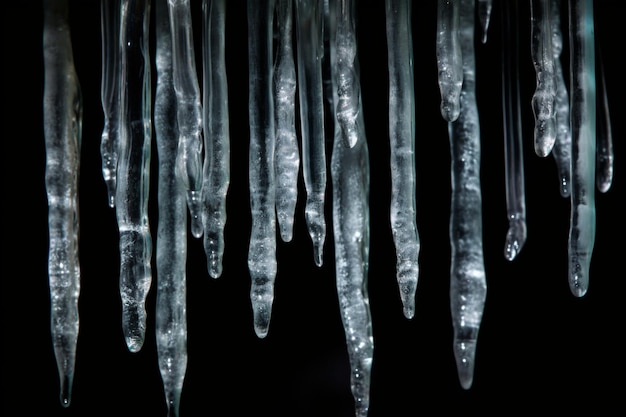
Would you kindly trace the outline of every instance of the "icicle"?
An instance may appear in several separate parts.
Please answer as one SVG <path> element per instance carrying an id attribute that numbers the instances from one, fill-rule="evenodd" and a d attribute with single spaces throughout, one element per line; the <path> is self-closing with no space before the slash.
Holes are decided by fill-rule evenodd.
<path id="1" fill-rule="evenodd" d="M 78 186 L 82 129 L 82 100 L 80 84 L 75 70 L 68 17 L 69 9 L 67 0 L 44 1 L 43 55 L 45 72 L 43 111 L 46 155 L 45 180 L 48 205 L 49 247 L 48 268 L 51 306 L 50 313 L 52 339 L 60 382 L 60 402 L 65 407 L 70 406 L 79 326 L 78 302 L 80 287 Z"/>
<path id="2" fill-rule="evenodd" d="M 556 92 L 554 64 L 554 55 L 552 49 L 552 33 L 551 24 L 553 11 L 551 0 L 530 0 L 531 16 L 531 52 L 536 75 L 536 89 L 532 99 L 532 107 L 535 117 L 534 144 L 537 155 L 544 157 L 550 153 L 554 145 L 556 138 L 555 100 Z"/>
<path id="3" fill-rule="evenodd" d="M 571 215 L 569 238 L 569 283 L 571 291 L 575 296 L 580 297 L 586 293 L 589 283 L 589 270 L 595 237 L 595 192 L 596 134 L 596 104 L 594 30 L 593 0 L 570 0 L 569 21 L 571 52 L 570 74 L 571 92 L 572 161 Z"/>
<path id="4" fill-rule="evenodd" d="M 203 171 L 203 183 L 202 200 L 204 204 L 203 216 L 204 236 L 204 247 L 207 259 L 207 268 L 211 277 L 216 278 L 222 274 L 222 260 L 224 249 L 224 229 L 226 221 L 226 200 L 230 179 L 230 140 L 228 98 L 228 86 L 225 59 L 225 22 L 226 4 L 224 0 L 203 0 L 203 97 L 205 157 Z"/>
<path id="5" fill-rule="evenodd" d="M 415 310 L 415 295 L 418 281 L 420 241 L 416 221 L 415 131 L 415 102 L 413 76 L 413 53 L 411 13 L 412 3 L 406 0 L 400 1 L 386 0 L 386 20 L 389 78 L 389 131 L 391 155 L 391 225 L 396 251 L 397 278 L 404 309 L 404 315 L 408 318 L 413 318 Z"/>
<path id="6" fill-rule="evenodd" d="M 502 3 L 502 65 L 504 124 L 504 134 L 507 216 L 509 224 L 505 242 L 504 257 L 511 262 L 520 252 L 526 241 L 527 233 L 526 216 L 524 167 L 520 99 L 519 72 L 519 42 L 517 18 L 519 14 L 518 0 L 511 0 Z"/>
<path id="7" fill-rule="evenodd" d="M 203 230 L 201 210 L 202 194 L 202 154 L 203 150 L 202 127 L 202 111 L 200 91 L 198 83 L 195 61 L 191 13 L 189 0 L 169 0 L 169 12 L 172 37 L 173 59 L 173 77 L 177 100 L 179 143 L 177 161 L 177 174 L 184 184 L 187 190 L 187 202 L 191 217 L 191 231 L 194 237 L 198 238 L 202 236 Z"/>
<path id="8" fill-rule="evenodd" d="M 454 336 L 453 344 L 459 379 L 463 388 L 468 389 L 472 386 L 476 344 L 486 296 L 486 281 L 483 256 L 482 233 L 482 203 L 480 179 L 480 132 L 475 90 L 474 21 L 474 0 L 460 0 L 460 45 L 462 49 L 463 65 L 463 86 L 460 97 L 460 114 L 457 120 L 449 124 L 449 131 L 452 167 L 452 188 L 450 225 L 451 253 L 452 258 L 450 291 Z"/>
<path id="9" fill-rule="evenodd" d="M 598 75 L 599 104 L 598 108 L 601 114 L 598 120 L 597 155 L 596 160 L 596 185 L 599 191 L 603 193 L 607 192 L 611 187 L 613 176 L 613 144 L 611 122 L 606 84 L 604 73 L 604 65 L 600 50 L 598 50 Z"/>
<path id="10" fill-rule="evenodd" d="M 120 0 L 102 0 L 101 5 L 102 58 L 102 72 L 101 95 L 104 118 L 104 127 L 102 132 L 101 143 L 102 171 L 108 193 L 108 201 L 111 208 L 115 206 L 116 181 L 117 173 L 120 120 L 119 114 L 120 76 L 120 51 L 121 47 L 119 39 L 120 33 Z"/>
<path id="11" fill-rule="evenodd" d="M 287 242 L 292 241 L 295 209 L 297 200 L 300 159 L 295 120 L 296 114 L 295 102 L 297 82 L 292 43 L 293 23 L 293 0 L 278 0 L 276 4 L 276 11 L 278 39 L 274 72 L 274 93 L 276 136 L 275 162 L 276 178 L 276 206 L 278 223 L 282 240 Z"/>
<path id="12" fill-rule="evenodd" d="M 275 180 L 274 159 L 275 142 L 274 117 L 274 107 L 272 91 L 272 56 L 274 0 L 247 0 L 249 64 L 249 111 L 250 133 L 249 166 L 249 180 L 252 223 L 248 257 L 248 266 L 251 277 L 251 287 L 250 294 L 254 317 L 254 326 L 257 337 L 264 338 L 268 331 L 274 294 L 274 283 L 277 269 L 276 254 Z"/>
<path id="13" fill-rule="evenodd" d="M 115 199 L 117 220 L 119 229 L 120 264 L 120 290 L 122 302 L 122 319 L 125 338 L 129 351 L 136 352 L 140 350 L 144 342 L 146 319 L 145 301 L 152 282 L 151 271 L 152 243 L 148 215 L 149 173 L 151 150 L 151 93 L 149 49 L 148 45 L 150 6 L 150 0 L 122 0 L 120 42 L 122 46 L 121 63 L 123 71 L 121 75 L 120 114 L 120 140 L 116 195 Z"/>
<path id="14" fill-rule="evenodd" d="M 361 103 L 359 99 L 356 124 L 357 130 L 357 141 L 352 148 L 345 146 L 347 131 L 342 129 L 336 118 L 334 122 L 334 142 L 331 163 L 331 172 L 333 196 L 333 225 L 335 246 L 336 280 L 341 315 L 345 333 L 351 369 L 351 388 L 355 403 L 356 417 L 364 417 L 368 414 L 371 371 L 374 345 L 367 287 L 369 252 L 369 159 Z M 359 84 L 358 59 L 356 44 L 337 44 L 347 41 L 338 37 L 338 22 L 347 18 L 344 14 L 354 16 L 354 2 L 343 0 L 332 0 L 330 7 L 330 39 L 331 67 L 336 69 L 342 48 L 353 48 L 355 82 Z M 341 86 L 341 82 L 337 80 L 338 72 L 333 79 L 333 102 L 338 103 L 338 90 Z M 356 43 L 356 37 L 351 38 Z"/>
<path id="15" fill-rule="evenodd" d="M 185 189 L 176 174 L 176 158 L 178 142 L 176 99 L 173 82 L 171 31 L 166 0 L 156 0 L 156 61 L 157 81 L 154 116 L 156 139 L 159 160 L 158 177 L 158 228 L 156 246 L 157 283 L 155 328 L 158 361 L 164 388 L 169 417 L 174 417 L 178 415 L 180 399 L 187 366 L 186 278 L 187 236 L 187 210 Z"/>
<path id="16" fill-rule="evenodd" d="M 436 50 L 438 73 L 438 79 L 441 96 L 441 113 L 444 120 L 451 122 L 456 120 L 459 116 L 460 107 L 459 98 L 461 91 L 463 79 L 462 58 L 462 54 L 459 37 L 459 0 L 438 0 L 437 18 Z"/>
<path id="17" fill-rule="evenodd" d="M 478 0 L 478 14 L 482 32 L 481 42 L 484 44 L 487 42 L 488 34 L 488 30 L 490 22 L 493 4 L 493 0 Z"/>
<path id="18" fill-rule="evenodd" d="M 314 258 L 316 265 L 321 266 L 323 261 L 323 248 L 326 232 L 326 226 L 324 216 L 324 201 L 326 185 L 326 163 L 324 137 L 324 124 L 322 68 L 321 64 L 323 53 L 323 10 L 321 0 L 296 0 L 297 51 L 298 61 L 298 83 L 299 89 L 302 141 L 303 174 L 307 195 L 305 211 L 305 217 L 314 248 Z"/>
<path id="19" fill-rule="evenodd" d="M 560 13 L 561 7 L 561 0 L 552 0 L 552 8 L 553 12 L 551 25 L 552 29 L 552 46 L 554 57 L 555 72 L 556 94 L 555 102 L 556 110 L 556 140 L 552 152 L 557 168 L 560 188 L 559 191 L 562 197 L 568 197 L 570 194 L 571 174 L 570 170 L 571 156 L 571 142 L 570 111 L 569 96 L 563 73 L 563 70 L 560 59 L 563 47 Z"/>

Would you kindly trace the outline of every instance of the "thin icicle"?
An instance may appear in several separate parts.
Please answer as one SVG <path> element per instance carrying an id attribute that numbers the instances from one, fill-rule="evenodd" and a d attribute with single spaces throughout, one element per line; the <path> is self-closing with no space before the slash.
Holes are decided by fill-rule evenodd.
<path id="1" fill-rule="evenodd" d="M 531 18 L 531 53 L 536 75 L 536 88 L 532 98 L 532 108 L 535 116 L 534 145 L 536 154 L 542 157 L 547 156 L 553 148 L 556 137 L 556 116 L 555 101 L 556 91 L 554 62 L 555 58 L 552 49 L 552 40 L 553 32 L 551 28 L 552 16 L 556 11 L 552 10 L 552 0 L 530 0 Z"/>
<path id="2" fill-rule="evenodd" d="M 523 147 L 520 100 L 519 69 L 519 43 L 518 28 L 519 4 L 517 0 L 510 0 L 502 3 L 502 20 L 503 24 L 502 35 L 502 70 L 503 92 L 502 96 L 504 115 L 504 137 L 507 215 L 509 226 L 506 237 L 504 255 L 507 260 L 512 261 L 518 255 L 525 243 L 527 236 Z"/>
<path id="3" fill-rule="evenodd" d="M 254 318 L 254 328 L 258 337 L 264 338 L 268 332 L 274 295 L 274 284 L 277 270 L 276 253 L 275 181 L 274 156 L 275 147 L 274 108 L 272 89 L 272 56 L 274 0 L 247 0 L 248 43 L 249 55 L 249 112 L 250 134 L 249 165 L 249 180 L 252 223 L 248 257 L 248 267 L 251 277 L 251 285 L 250 294 Z"/>
<path id="4" fill-rule="evenodd" d="M 486 281 L 483 255 L 482 232 L 482 202 L 480 178 L 480 130 L 475 91 L 474 20 L 474 0 L 460 0 L 460 38 L 463 60 L 463 86 L 460 97 L 460 114 L 457 120 L 449 124 L 452 171 L 452 189 L 450 227 L 451 251 L 451 282 L 450 287 L 451 309 L 454 331 L 453 345 L 459 379 L 462 387 L 469 390 L 473 381 L 476 345 L 486 297 Z"/>
<path id="5" fill-rule="evenodd" d="M 203 0 L 203 82 L 204 142 L 205 152 L 203 172 L 203 184 L 202 199 L 204 206 L 202 217 L 204 229 L 204 247 L 207 259 L 207 268 L 210 276 L 216 278 L 222 275 L 222 259 L 225 245 L 224 238 L 224 230 L 227 216 L 226 207 L 226 200 L 230 179 L 230 138 L 228 100 L 228 85 L 225 58 L 225 22 L 226 4 L 225 0 Z"/>
<path id="6" fill-rule="evenodd" d="M 149 174 L 151 151 L 151 85 L 150 78 L 149 33 L 150 0 L 122 0 L 120 42 L 122 46 L 121 61 L 122 66 L 120 104 L 120 140 L 116 195 L 115 199 L 119 236 L 120 258 L 120 290 L 122 302 L 122 323 L 126 343 L 130 351 L 136 352 L 141 349 L 145 336 L 146 316 L 145 303 L 152 279 L 151 265 L 152 245 L 148 216 Z"/>
<path id="7" fill-rule="evenodd" d="M 613 162 L 614 158 L 610 111 L 609 110 L 608 97 L 604 72 L 604 65 L 600 50 L 598 50 L 598 78 L 599 104 L 598 108 L 601 114 L 598 120 L 597 154 L 596 163 L 596 185 L 599 191 L 603 193 L 607 192 L 611 188 L 613 177 Z"/>
<path id="8" fill-rule="evenodd" d="M 336 280 L 341 315 L 344 328 L 351 370 L 351 388 L 355 403 L 355 416 L 366 417 L 369 409 L 369 395 L 374 344 L 367 286 L 370 238 L 369 229 L 369 158 L 360 99 L 356 125 L 358 129 L 356 142 L 352 148 L 345 146 L 347 133 L 334 119 L 334 142 L 331 160 L 331 172 L 333 196 L 333 224 L 335 246 Z M 341 14 L 354 14 L 354 3 L 341 0 L 332 0 L 330 7 L 330 38 L 331 68 L 336 68 L 340 55 L 336 43 L 345 41 L 337 38 L 337 22 L 347 18 Z M 338 90 L 341 84 L 337 79 L 333 77 L 333 102 L 338 103 Z M 360 84 L 358 68 L 358 56 L 355 44 L 350 46 L 354 50 L 356 83 Z"/>
<path id="9" fill-rule="evenodd" d="M 300 159 L 295 119 L 296 115 L 296 108 L 295 104 L 297 83 L 293 49 L 293 0 L 278 0 L 276 4 L 276 12 L 278 39 L 274 72 L 274 93 L 276 136 L 275 162 L 276 178 L 276 208 L 280 234 L 283 241 L 287 242 L 292 241 L 295 210 L 297 201 L 298 187 L 298 176 L 300 164 Z"/>
<path id="10" fill-rule="evenodd" d="M 326 226 L 324 216 L 324 201 L 326 185 L 326 164 L 324 134 L 324 108 L 322 71 L 323 43 L 323 3 L 319 0 L 296 0 L 297 53 L 298 59 L 298 80 L 300 104 L 300 113 L 302 140 L 303 173 L 307 197 L 305 211 L 305 217 L 314 248 L 314 258 L 316 265 L 321 266 L 323 261 L 323 248 L 326 232 Z"/>
<path id="11" fill-rule="evenodd" d="M 48 205 L 49 249 L 48 268 L 51 306 L 50 313 L 52 341 L 60 380 L 60 402 L 65 407 L 70 406 L 79 326 L 78 301 L 80 290 L 78 181 L 79 177 L 82 128 L 82 101 L 80 84 L 75 70 L 69 22 L 68 0 L 52 0 L 44 3 L 43 56 L 45 72 L 43 109 L 46 156 L 45 181 Z"/>
<path id="12" fill-rule="evenodd" d="M 177 100 L 179 143 L 177 161 L 177 174 L 184 184 L 187 190 L 187 202 L 190 213 L 192 235 L 197 238 L 201 237 L 203 232 L 202 217 L 202 154 L 203 150 L 202 127 L 202 111 L 201 98 L 195 62 L 192 22 L 189 0 L 169 0 L 169 13 L 172 36 L 173 60 L 173 77 Z"/>
<path id="13" fill-rule="evenodd" d="M 441 96 L 441 112 L 443 119 L 449 122 L 455 121 L 459 117 L 460 105 L 459 101 L 463 80 L 462 55 L 459 36 L 459 0 L 438 0 L 437 16 L 436 52 L 438 72 L 438 79 Z"/>
<path id="14" fill-rule="evenodd" d="M 593 0 L 570 0 L 569 18 L 571 53 L 570 73 L 571 95 L 572 155 L 571 214 L 569 237 L 569 288 L 575 296 L 580 297 L 586 293 L 589 283 L 589 270 L 595 239 L 595 224 L 596 220 L 595 203 L 596 123 L 595 49 L 594 44 L 594 23 Z"/>
<path id="15" fill-rule="evenodd" d="M 563 41 L 562 37 L 560 12 L 561 8 L 561 0 L 552 0 L 552 11 L 553 9 L 551 28 L 552 26 L 552 40 L 555 70 L 556 96 L 555 102 L 556 110 L 556 140 L 552 152 L 557 168 L 559 183 L 559 191 L 562 197 L 569 197 L 571 190 L 571 171 L 570 167 L 571 159 L 571 142 L 570 111 L 569 95 L 565 80 L 561 63 L 561 55 L 563 48 Z"/>
<path id="16" fill-rule="evenodd" d="M 412 4 L 409 0 L 396 1 L 386 0 L 386 20 L 389 78 L 389 130 L 391 157 L 391 204 L 390 211 L 391 225 L 396 251 L 396 260 L 397 277 L 405 317 L 413 318 L 415 310 L 415 297 L 419 272 L 419 257 L 420 243 L 416 220 L 415 126 L 415 102 L 413 74 L 413 51 L 411 14 Z"/>
<path id="17" fill-rule="evenodd" d="M 478 0 L 478 15 L 481 27 L 482 33 L 481 41 L 484 45 L 487 41 L 488 37 L 488 31 L 492 12 L 493 0 Z"/>
<path id="18" fill-rule="evenodd" d="M 171 31 L 166 0 L 156 0 L 156 61 L 157 81 L 154 118 L 157 150 L 159 159 L 158 178 L 158 227 L 156 245 L 157 286 L 155 328 L 159 368 L 161 373 L 169 417 L 178 416 L 180 399 L 187 366 L 186 278 L 187 238 L 187 215 L 186 194 L 182 183 L 176 175 L 176 158 L 178 143 L 176 100 L 173 82 Z"/>
<path id="19" fill-rule="evenodd" d="M 121 69 L 120 62 L 120 51 L 121 47 L 119 39 L 120 33 L 120 0 L 101 0 L 102 60 L 102 70 L 101 97 L 104 116 L 104 127 L 102 133 L 100 150 L 102 159 L 102 171 L 108 194 L 108 204 L 112 209 L 115 205 L 116 181 L 117 173 L 119 137 L 119 115 L 120 73 Z"/>

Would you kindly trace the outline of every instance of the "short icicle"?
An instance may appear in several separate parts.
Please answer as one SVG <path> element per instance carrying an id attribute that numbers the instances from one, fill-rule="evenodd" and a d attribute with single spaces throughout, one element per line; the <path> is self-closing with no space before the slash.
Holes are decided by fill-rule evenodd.
<path id="1" fill-rule="evenodd" d="M 45 70 L 43 112 L 45 147 L 46 151 L 45 182 L 48 205 L 49 250 L 48 267 L 50 298 L 50 320 L 52 340 L 60 382 L 60 401 L 63 407 L 70 407 L 79 327 L 78 301 L 80 290 L 79 234 L 78 180 L 79 180 L 83 109 L 80 83 L 75 70 L 69 23 L 69 8 L 67 0 L 51 0 L 44 2 L 43 61 Z"/>
<path id="2" fill-rule="evenodd" d="M 415 158 L 415 101 L 413 75 L 413 49 L 411 15 L 412 3 L 407 0 L 396 1 L 386 0 L 386 22 L 388 53 L 389 83 L 389 130 L 391 157 L 391 197 L 390 220 L 396 251 L 396 260 L 397 278 L 405 317 L 412 318 L 415 312 L 415 297 L 419 272 L 419 257 L 420 243 L 416 220 L 416 181 Z"/>
<path id="3" fill-rule="evenodd" d="M 475 89 L 474 18 L 474 0 L 460 0 L 460 39 L 463 61 L 463 86 L 460 97 L 460 113 L 457 121 L 449 123 L 449 134 L 451 153 L 451 175 L 452 185 L 450 228 L 451 252 L 450 301 L 454 332 L 453 347 L 460 384 L 464 389 L 469 389 L 473 381 L 476 345 L 486 297 L 486 279 L 483 255 L 482 230 L 482 202 L 480 178 L 480 131 Z"/>
<path id="4" fill-rule="evenodd" d="M 168 417 L 178 417 L 180 399 L 187 366 L 186 276 L 187 240 L 187 209 L 185 188 L 176 174 L 176 158 L 178 143 L 176 97 L 173 85 L 171 35 L 167 5 L 167 0 L 156 0 L 156 64 L 157 82 L 155 100 L 154 119 L 157 151 L 159 159 L 158 178 L 158 224 L 156 244 L 156 271 L 157 285 L 155 327 L 158 362 L 163 384 L 168 412 Z"/>
<path id="5" fill-rule="evenodd" d="M 441 97 L 441 112 L 443 119 L 449 122 L 454 121 L 459 117 L 460 105 L 459 100 L 463 79 L 462 54 L 459 36 L 459 4 L 460 0 L 438 0 L 437 15 L 436 51 L 438 74 L 438 80 Z"/>

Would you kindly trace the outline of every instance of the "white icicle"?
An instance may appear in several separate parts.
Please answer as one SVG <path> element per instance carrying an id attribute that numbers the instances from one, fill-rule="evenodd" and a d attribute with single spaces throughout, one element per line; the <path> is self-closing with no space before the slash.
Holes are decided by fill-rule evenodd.
<path id="1" fill-rule="evenodd" d="M 413 75 L 413 48 L 411 15 L 412 3 L 408 0 L 397 1 L 386 0 L 386 22 L 388 54 L 389 82 L 389 130 L 391 157 L 391 198 L 390 217 L 396 252 L 396 261 L 397 277 L 404 314 L 408 318 L 413 318 L 415 311 L 415 297 L 419 272 L 419 257 L 420 243 L 416 220 L 415 128 L 415 101 Z"/>
<path id="2" fill-rule="evenodd" d="M 70 406 L 79 326 L 78 301 L 80 290 L 78 185 L 80 161 L 82 126 L 82 101 L 80 85 L 75 71 L 70 29 L 68 21 L 69 8 L 67 0 L 51 0 L 44 3 L 43 59 L 45 71 L 43 113 L 46 156 L 45 181 L 48 205 L 49 251 L 48 268 L 50 292 L 50 319 L 52 340 L 60 382 L 60 402 L 65 407 Z"/>
<path id="3" fill-rule="evenodd" d="M 201 98 L 196 69 L 193 39 L 192 21 L 189 0 L 169 0 L 169 13 L 172 36 L 173 60 L 173 77 L 177 100 L 179 143 L 177 159 L 177 174 L 184 184 L 187 190 L 187 202 L 191 217 L 191 231 L 194 237 L 199 238 L 203 232 L 201 209 L 202 203 L 202 154 L 203 150 L 202 127 L 202 111 Z"/>
<path id="4" fill-rule="evenodd" d="M 203 0 L 203 97 L 205 157 L 203 171 L 203 184 L 202 199 L 204 206 L 202 217 L 204 229 L 204 247 L 207 259 L 207 268 L 210 276 L 216 278 L 222 275 L 222 259 L 225 245 L 224 238 L 224 230 L 227 216 L 226 209 L 226 200 L 230 179 L 230 138 L 228 100 L 228 88 L 225 58 L 225 24 L 226 2 L 222 0 Z"/>
<path id="5" fill-rule="evenodd" d="M 571 210 L 568 253 L 569 257 L 569 288 L 575 296 L 580 297 L 586 293 L 589 283 L 589 271 L 595 238 L 595 224 L 596 220 L 595 205 L 596 122 L 596 101 L 594 27 L 593 0 L 572 0 L 570 3 L 569 20 L 571 52 L 570 74 L 572 145 L 572 160 Z"/>
<path id="6" fill-rule="evenodd" d="M 552 49 L 552 40 L 553 32 L 551 28 L 552 16 L 556 11 L 552 10 L 552 0 L 530 0 L 531 20 L 531 53 L 536 75 L 536 88 L 532 98 L 532 108 L 535 116 L 534 145 L 536 154 L 544 158 L 550 153 L 556 140 L 556 116 L 555 101 L 556 91 L 554 62 L 555 58 Z"/>
<path id="7" fill-rule="evenodd" d="M 108 193 L 108 202 L 110 207 L 115 207 L 116 180 L 117 173 L 120 120 L 119 115 L 120 73 L 121 69 L 120 62 L 120 51 L 121 47 L 119 39 L 120 33 L 120 0 L 101 0 L 102 66 L 101 98 L 104 117 L 104 127 L 102 132 L 101 143 L 102 171 Z"/>
<path id="8" fill-rule="evenodd" d="M 298 194 L 298 176 L 300 164 L 300 157 L 295 123 L 296 111 L 295 101 L 297 84 L 295 63 L 293 53 L 293 0 L 276 0 L 276 11 L 278 38 L 273 82 L 274 86 L 275 119 L 276 129 L 275 169 L 276 181 L 276 208 L 280 234 L 283 241 L 288 242 L 292 240 L 293 234 L 294 217 Z"/>
<path id="9" fill-rule="evenodd" d="M 463 86 L 460 97 L 460 114 L 457 120 L 449 124 L 449 133 L 451 152 L 452 184 L 450 228 L 451 252 L 451 272 L 450 293 L 451 309 L 454 331 L 453 347 L 456 360 L 459 379 L 462 387 L 469 390 L 473 381 L 476 345 L 486 297 L 486 281 L 483 255 L 482 232 L 482 202 L 480 178 L 480 130 L 475 91 L 474 20 L 474 0 L 460 0 L 460 41 L 463 59 Z"/>
<path id="10" fill-rule="evenodd" d="M 326 227 L 324 215 L 324 206 L 326 183 L 326 164 L 324 135 L 324 108 L 322 71 L 323 41 L 323 3 L 319 0 L 296 0 L 297 53 L 298 59 L 298 80 L 300 104 L 300 113 L 302 140 L 303 173 L 307 197 L 305 211 L 305 217 L 314 248 L 314 258 L 316 265 L 321 266 L 323 261 L 323 248 L 326 232 Z"/>
<path id="11" fill-rule="evenodd" d="M 161 373 L 169 417 L 178 416 L 180 399 L 187 366 L 186 278 L 187 238 L 187 206 L 184 186 L 176 175 L 176 158 L 178 143 L 176 96 L 173 85 L 171 33 L 167 5 L 167 0 L 156 0 L 156 61 L 157 81 L 154 117 L 157 150 L 159 159 L 158 178 L 158 227 L 156 243 L 157 286 L 155 328 L 159 368 Z"/>
<path id="12" fill-rule="evenodd" d="M 356 125 L 358 129 L 356 142 L 352 148 L 345 146 L 347 132 L 334 119 L 334 142 L 331 160 L 331 172 L 333 196 L 333 225 L 335 246 L 336 282 L 342 320 L 344 328 L 351 370 L 351 388 L 355 403 L 355 412 L 357 417 L 366 417 L 369 409 L 369 395 L 374 345 L 367 284 L 369 260 L 370 235 L 369 230 L 369 158 L 361 103 L 359 99 Z M 337 38 L 337 22 L 347 18 L 341 14 L 354 14 L 354 3 L 341 0 L 332 0 L 330 6 L 330 39 L 331 67 L 336 68 L 340 56 L 338 49 L 348 45 L 337 46 L 337 42 L 346 40 Z M 360 84 L 358 68 L 358 57 L 355 45 L 348 46 L 354 50 L 354 68 L 355 82 Z M 332 84 L 334 104 L 339 100 L 338 93 L 341 83 L 334 77 Z"/>
<path id="13" fill-rule="evenodd" d="M 120 262 L 120 290 L 122 302 L 122 321 L 125 339 L 130 351 L 136 352 L 140 350 L 144 342 L 146 321 L 145 301 L 152 282 L 151 269 L 152 243 L 148 216 L 149 172 L 151 152 L 151 94 L 149 44 L 149 30 L 150 0 L 123 0 L 121 6 L 121 23 L 120 42 L 122 46 L 121 61 L 122 67 L 120 97 L 120 144 L 115 203 L 119 234 Z"/>
<path id="14" fill-rule="evenodd" d="M 571 159 L 571 142 L 570 109 L 569 96 L 563 72 L 563 68 L 561 62 L 561 55 L 563 48 L 563 38 L 562 38 L 560 13 L 561 7 L 561 0 L 552 0 L 552 10 L 554 11 L 552 15 L 552 40 L 555 70 L 556 96 L 555 100 L 556 112 L 556 140 L 552 152 L 557 168 L 559 183 L 559 191 L 562 197 L 569 197 L 571 190 L 571 171 L 570 167 Z"/>
<path id="15" fill-rule="evenodd" d="M 483 44 L 487 42 L 488 35 L 488 31 L 492 12 L 493 0 L 477 0 L 478 10 L 478 15 L 482 31 L 481 41 Z"/>
<path id="16" fill-rule="evenodd" d="M 251 277 L 251 285 L 250 294 L 254 318 L 254 328 L 258 337 L 263 338 L 268 332 L 274 295 L 274 284 L 277 270 L 276 253 L 275 181 L 274 158 L 275 145 L 274 108 L 272 89 L 272 56 L 274 0 L 247 0 L 248 43 L 249 55 L 249 117 L 250 129 L 249 174 L 250 199 L 252 223 L 248 257 L 248 267 Z"/>
<path id="17" fill-rule="evenodd" d="M 437 15 L 436 52 L 438 72 L 438 79 L 441 96 L 441 112 L 443 119 L 449 122 L 454 121 L 458 118 L 460 105 L 459 100 L 463 79 L 462 54 L 459 37 L 459 0 L 438 0 Z"/>
<path id="18" fill-rule="evenodd" d="M 504 254 L 505 258 L 510 261 L 516 258 L 526 242 L 527 234 L 525 196 L 524 164 L 520 100 L 519 71 L 519 40 L 517 19 L 519 15 L 519 5 L 518 0 L 509 0 L 502 3 L 502 46 L 503 112 L 505 163 L 507 217 L 509 226 L 506 236 Z"/>

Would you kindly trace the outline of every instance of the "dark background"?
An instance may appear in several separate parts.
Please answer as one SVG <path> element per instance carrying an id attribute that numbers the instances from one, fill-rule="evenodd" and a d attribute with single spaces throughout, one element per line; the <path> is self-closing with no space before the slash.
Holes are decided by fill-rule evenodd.
<path id="1" fill-rule="evenodd" d="M 528 241 L 518 258 L 510 263 L 503 258 L 506 219 L 500 73 L 500 3 L 496 0 L 487 44 L 477 43 L 477 96 L 481 120 L 484 253 L 488 292 L 479 339 L 473 388 L 464 391 L 458 383 L 452 349 L 452 331 L 449 307 L 449 149 L 446 126 L 440 116 L 435 53 L 436 0 L 415 2 L 413 13 L 416 89 L 418 226 L 421 240 L 420 271 L 415 318 L 404 319 L 396 285 L 394 249 L 389 226 L 389 155 L 387 115 L 387 82 L 384 1 L 358 5 L 362 94 L 371 162 L 371 239 L 369 288 L 375 346 L 372 372 L 370 417 L 436 415 L 615 415 L 624 411 L 624 265 L 624 211 L 618 199 L 624 196 L 623 145 L 623 22 L 624 1 L 597 0 L 596 31 L 605 64 L 614 133 L 615 172 L 612 190 L 596 195 L 597 229 L 589 292 L 580 300 L 570 293 L 567 282 L 567 247 L 570 201 L 560 197 L 553 157 L 542 159 L 533 153 L 531 98 L 535 81 L 529 53 L 529 18 L 526 1 L 520 9 L 521 65 Z M 2 416 L 166 416 L 166 412 L 154 338 L 155 281 L 148 299 L 149 318 L 145 346 L 136 355 L 127 351 L 122 334 L 118 278 L 119 261 L 115 212 L 108 207 L 105 186 L 101 176 L 99 146 L 103 117 L 100 99 L 101 53 L 99 1 L 70 1 L 75 64 L 85 100 L 80 184 L 81 270 L 80 325 L 72 405 L 62 409 L 58 397 L 58 380 L 49 327 L 47 204 L 44 180 L 45 155 L 42 121 L 42 1 L 19 1 L 3 3 L 3 194 L 2 237 Z M 335 289 L 331 217 L 327 216 L 328 234 L 322 268 L 315 267 L 303 213 L 303 191 L 299 198 L 293 242 L 278 244 L 278 272 L 270 333 L 263 341 L 254 335 L 249 297 L 247 250 L 250 222 L 247 176 L 248 119 L 246 18 L 244 1 L 227 2 L 227 48 L 232 164 L 223 276 L 215 281 L 207 275 L 201 240 L 190 238 L 188 252 L 188 365 L 180 412 L 180 416 L 352 416 L 354 411 L 349 384 L 349 366 Z M 153 145 L 152 219 L 156 219 L 156 149 Z M 200 33 L 201 1 L 193 1 L 195 32 Z"/>

